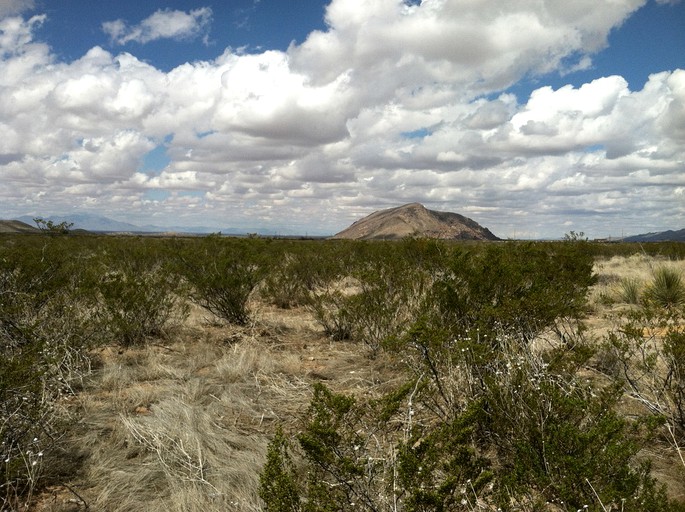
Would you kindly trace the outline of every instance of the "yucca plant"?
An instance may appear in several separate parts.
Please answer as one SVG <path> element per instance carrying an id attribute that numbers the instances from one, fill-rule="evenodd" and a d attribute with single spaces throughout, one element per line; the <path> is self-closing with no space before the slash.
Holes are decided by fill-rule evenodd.
<path id="1" fill-rule="evenodd" d="M 685 284 L 683 283 L 681 274 L 675 269 L 666 266 L 657 268 L 654 272 L 652 281 L 648 286 L 645 292 L 645 298 L 648 303 L 666 309 L 672 309 L 685 304 Z"/>

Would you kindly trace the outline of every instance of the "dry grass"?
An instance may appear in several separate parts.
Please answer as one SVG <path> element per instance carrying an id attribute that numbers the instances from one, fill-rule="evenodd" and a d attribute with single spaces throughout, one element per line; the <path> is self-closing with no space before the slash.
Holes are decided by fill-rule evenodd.
<path id="1" fill-rule="evenodd" d="M 631 304 L 625 300 L 625 288 L 628 283 L 635 283 L 639 294 L 644 293 L 646 286 L 653 280 L 655 270 L 659 268 L 668 268 L 685 275 L 685 260 L 676 261 L 657 258 L 638 253 L 627 257 L 623 256 L 616 256 L 609 259 L 598 260 L 595 264 L 593 270 L 599 281 L 590 291 L 590 303 L 595 304 L 615 305 L 620 304 Z"/>
<path id="2" fill-rule="evenodd" d="M 399 378 L 401 372 L 385 358 L 370 359 L 361 345 L 327 340 L 310 314 L 302 310 L 283 310 L 257 305 L 252 325 L 242 328 L 224 325 L 195 308 L 183 327 L 158 344 L 122 349 L 106 347 L 96 355 L 103 362 L 71 408 L 79 420 L 65 446 L 64 456 L 81 461 L 80 469 L 67 485 L 50 488 L 35 509 L 52 512 L 85 509 L 118 512 L 162 510 L 175 511 L 259 511 L 258 480 L 267 446 L 278 423 L 293 430 L 308 408 L 313 382 L 322 381 L 334 389 L 360 395 L 374 395 Z"/>

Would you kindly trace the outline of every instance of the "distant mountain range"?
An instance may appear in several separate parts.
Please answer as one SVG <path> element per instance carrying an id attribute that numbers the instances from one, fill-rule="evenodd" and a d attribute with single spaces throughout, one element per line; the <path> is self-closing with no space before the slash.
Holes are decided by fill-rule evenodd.
<path id="1" fill-rule="evenodd" d="M 332 238 L 373 239 L 394 239 L 412 236 L 462 240 L 500 240 L 494 234 L 471 219 L 455 213 L 428 210 L 420 203 L 412 203 L 398 207 L 378 211 L 354 223 L 346 229 L 336 234 Z M 220 232 L 227 235 L 242 235 L 253 233 L 265 236 L 274 236 L 274 228 L 222 228 L 203 226 L 175 226 L 165 227 L 148 224 L 141 226 L 112 219 L 101 215 L 81 213 L 72 215 L 56 215 L 42 218 L 55 224 L 64 222 L 73 223 L 72 230 L 83 230 L 95 232 L 152 233 L 177 233 L 204 234 Z M 637 242 L 685 241 L 685 229 L 681 229 L 635 235 L 614 241 Z M 25 215 L 13 220 L 0 220 L 0 233 L 30 233 L 39 231 L 33 221 L 34 217 Z M 286 231 L 277 234 L 287 236 L 293 234 Z"/>
<path id="2" fill-rule="evenodd" d="M 411 203 L 399 207 L 378 211 L 366 217 L 355 222 L 349 227 L 332 237 L 338 239 L 399 239 L 407 237 L 421 237 L 454 240 L 500 240 L 494 234 L 473 220 L 456 213 L 429 210 L 419 203 Z"/>
<path id="3" fill-rule="evenodd" d="M 104 216 L 93 214 L 81 213 L 70 215 L 55 215 L 43 218 L 57 224 L 64 222 L 73 223 L 72 229 L 79 229 L 96 232 L 119 232 L 142 233 L 169 233 L 167 232 L 205 234 L 219 232 L 226 234 L 238 234 L 255 233 L 263 235 L 273 234 L 273 230 L 254 228 L 255 229 L 227 228 L 221 229 L 216 227 L 198 226 L 175 226 L 165 227 L 149 224 L 141 226 L 125 222 L 118 221 Z M 17 219 L 30 227 L 35 225 L 33 216 L 22 216 Z"/>
<path id="4" fill-rule="evenodd" d="M 623 241 L 628 242 L 649 242 L 672 241 L 685 241 L 685 229 L 675 231 L 671 230 L 660 232 L 641 234 L 623 238 Z"/>

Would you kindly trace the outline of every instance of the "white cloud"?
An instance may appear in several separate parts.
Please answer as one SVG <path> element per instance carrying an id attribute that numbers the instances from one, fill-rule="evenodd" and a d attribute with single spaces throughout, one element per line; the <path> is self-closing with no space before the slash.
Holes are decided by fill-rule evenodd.
<path id="1" fill-rule="evenodd" d="M 33 9 L 35 6 L 35 0 L 3 0 L 0 3 L 0 20 L 4 17 L 9 16 L 20 14 L 23 12 Z"/>
<path id="2" fill-rule="evenodd" d="M 564 68 L 572 56 L 580 67 L 606 42 L 607 34 L 641 4 L 636 0 L 616 0 L 611 6 L 592 2 L 519 2 L 428 0 L 411 7 L 397 0 L 333 0 L 327 10 L 328 31 L 312 33 L 302 45 L 258 54 L 225 52 L 212 61 L 188 63 L 165 73 L 127 53 L 114 55 L 96 46 L 75 62 L 61 62 L 32 35 L 45 17 L 0 19 L 0 206 L 0 217 L 38 210 L 45 215 L 77 207 L 148 223 L 151 216 L 173 216 L 178 223 L 252 226 L 269 218 L 272 224 L 305 232 L 333 232 L 377 208 L 413 201 L 470 215 L 500 236 L 560 236 L 567 220 L 590 235 L 604 236 L 618 222 L 632 223 L 635 231 L 675 227 L 684 220 L 685 160 L 685 70 L 653 74 L 641 90 L 630 90 L 622 76 L 602 77 L 578 87 L 540 87 L 520 104 L 514 95 L 499 92 L 524 75 Z M 197 35 L 208 28 L 200 11 L 159 11 L 136 27 L 116 22 L 107 29 L 117 43 Z M 170 160 L 162 170 L 145 169 L 145 155 L 161 146 Z"/>
<path id="3" fill-rule="evenodd" d="M 428 0 L 409 9 L 401 0 L 378 0 L 374 2 L 363 2 L 359 0 L 333 0 L 326 10 L 327 32 L 313 32 L 305 43 L 291 50 L 294 68 L 309 73 L 314 80 L 329 81 L 352 67 L 360 82 L 376 84 L 370 95 L 404 89 L 413 95 L 418 87 L 437 82 L 442 83 L 456 95 L 471 95 L 505 88 L 529 72 L 545 72 L 558 69 L 566 57 L 577 56 L 579 67 L 588 65 L 587 56 L 605 47 L 608 33 L 642 4 L 645 0 L 624 0 L 608 3 L 598 3 L 592 0 L 569 2 L 526 0 L 515 2 L 484 0 L 468 4 L 454 0 Z"/>
<path id="4" fill-rule="evenodd" d="M 135 42 L 143 44 L 160 39 L 192 39 L 206 32 L 212 19 L 212 10 L 208 6 L 187 12 L 176 10 L 158 10 L 139 24 L 130 26 L 122 19 L 102 23 L 102 30 L 109 35 L 113 44 L 124 45 L 130 42 Z"/>

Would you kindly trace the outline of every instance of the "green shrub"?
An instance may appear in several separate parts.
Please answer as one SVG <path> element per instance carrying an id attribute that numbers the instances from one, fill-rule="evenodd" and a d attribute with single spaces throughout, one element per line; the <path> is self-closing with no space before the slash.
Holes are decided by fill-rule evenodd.
<path id="1" fill-rule="evenodd" d="M 339 268 L 336 280 L 329 281 L 324 288 L 311 294 L 310 303 L 317 319 L 322 325 L 326 333 L 337 339 L 351 338 L 367 344 L 375 354 L 387 340 L 401 336 L 421 312 L 427 291 L 438 273 L 442 262 L 441 246 L 437 243 L 410 239 L 399 242 L 381 242 L 361 243 L 347 265 Z"/>
<path id="2" fill-rule="evenodd" d="M 168 324 L 180 315 L 186 314 L 175 293 L 178 278 L 160 266 L 144 270 L 122 267 L 104 272 L 98 283 L 101 299 L 99 312 L 103 326 L 115 342 L 128 346 L 141 343 L 149 338 L 163 335 Z"/>
<path id="3" fill-rule="evenodd" d="M 647 438 L 642 432 L 638 432 L 615 412 L 615 406 L 621 394 L 620 386 L 600 387 L 580 377 L 577 372 L 585 363 L 589 354 L 581 358 L 564 350 L 554 350 L 546 354 L 536 355 L 524 349 L 518 352 L 511 351 L 495 365 L 497 369 L 486 376 L 486 390 L 483 398 L 488 420 L 481 425 L 481 434 L 495 447 L 501 466 L 498 472 L 500 483 L 500 504 L 505 505 L 512 496 L 518 497 L 533 492 L 550 502 L 581 509 L 585 506 L 599 507 L 603 504 L 620 503 L 638 496 L 644 500 L 665 498 L 663 489 L 656 489 L 648 467 L 635 466 L 635 457 Z M 642 510 L 656 510 L 653 503 Z"/>
<path id="4" fill-rule="evenodd" d="M 312 292 L 308 300 L 308 305 L 317 321 L 321 326 L 327 336 L 336 341 L 351 339 L 353 330 L 352 320 L 347 308 L 350 301 L 349 295 L 337 288 L 342 284 L 331 283 L 325 289 Z"/>
<path id="5" fill-rule="evenodd" d="M 220 318 L 237 325 L 246 325 L 250 319 L 248 300 L 252 292 L 264 276 L 265 269 L 263 260 L 257 240 L 222 239 L 215 236 L 210 236 L 195 244 L 188 245 L 180 256 L 180 271 L 190 285 L 192 299 L 201 306 Z"/>
<path id="6" fill-rule="evenodd" d="M 638 398 L 649 414 L 655 414 L 662 418 L 666 427 L 670 432 L 665 434 L 665 438 L 672 442 L 676 451 L 685 441 L 685 333 L 682 327 L 682 322 L 685 317 L 685 309 L 660 309 L 646 308 L 632 313 L 618 327 L 607 336 L 605 348 L 616 359 L 615 368 L 626 390 L 632 395 Z"/>
<path id="7" fill-rule="evenodd" d="M 269 302 L 281 308 L 287 309 L 306 304 L 309 298 L 309 294 L 314 287 L 313 280 L 306 261 L 302 256 L 290 253 L 284 253 L 277 258 L 271 257 L 269 268 L 260 290 L 260 295 Z"/>
<path id="8" fill-rule="evenodd" d="M 278 244 L 273 244 L 267 254 L 268 259 L 265 263 L 265 276 L 260 289 L 260 295 L 269 302 L 281 308 L 286 308 L 309 305 L 313 293 L 318 289 L 324 288 L 341 273 L 340 269 L 344 264 L 346 248 L 346 244 L 336 245 L 327 241 L 300 241 L 288 242 L 282 241 Z M 279 250 L 275 247 L 285 247 Z"/>
<path id="9" fill-rule="evenodd" d="M 652 282 L 647 286 L 644 296 L 646 301 L 652 305 L 667 309 L 675 308 L 685 304 L 685 285 L 680 274 L 677 270 L 667 267 L 659 267 L 654 272 Z"/>
<path id="10" fill-rule="evenodd" d="M 587 290 L 595 279 L 592 273 L 592 257 L 583 242 L 562 244 L 522 243 L 489 245 L 472 250 L 457 250 L 447 273 L 436 284 L 433 294 L 435 314 L 447 328 L 457 335 L 478 329 L 483 334 L 488 334 L 491 340 L 496 340 L 499 333 L 515 334 L 525 340 L 530 340 L 546 329 L 553 329 L 562 334 L 560 321 L 568 318 L 577 319 L 585 313 Z"/>
<path id="11" fill-rule="evenodd" d="M 88 317 L 89 305 L 82 295 L 82 277 L 79 271 L 84 267 L 73 264 L 82 256 L 69 239 L 28 237 L 12 240 L 0 249 L 0 510 L 17 510 L 24 507 L 38 487 L 46 470 L 43 463 L 44 455 L 53 449 L 65 427 L 55 403 L 60 397 L 73 392 L 89 369 L 89 361 L 86 351 L 93 339 L 94 327 Z"/>
<path id="12" fill-rule="evenodd" d="M 296 476 L 292 460 L 289 453 L 289 443 L 279 426 L 268 448 L 266 463 L 260 476 L 259 494 L 265 504 L 265 511 L 270 512 L 296 512 L 300 510 L 300 500 L 296 480 Z"/>

